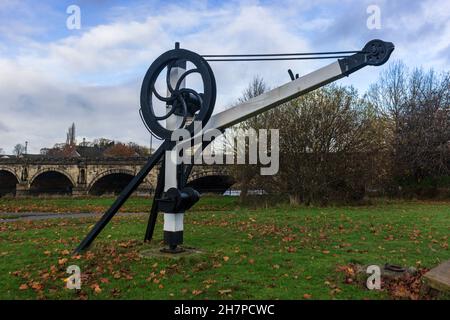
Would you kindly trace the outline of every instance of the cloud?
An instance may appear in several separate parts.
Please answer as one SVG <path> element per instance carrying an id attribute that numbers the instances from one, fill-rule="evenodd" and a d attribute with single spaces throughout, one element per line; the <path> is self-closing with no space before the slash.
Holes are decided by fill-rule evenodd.
<path id="1" fill-rule="evenodd" d="M 0 120 L 0 132 L 8 132 L 9 130 L 8 126 L 7 126 L 2 122 Z"/>
<path id="2" fill-rule="evenodd" d="M 105 137 L 127 141 L 135 141 L 148 144 L 149 136 L 139 118 L 139 92 L 142 78 L 149 65 L 159 54 L 172 47 L 175 40 L 182 40 L 182 46 L 203 53 L 217 53 L 298 50 L 308 50 L 307 40 L 292 33 L 280 17 L 274 16 L 269 8 L 257 5 L 244 5 L 237 8 L 229 6 L 213 9 L 183 11 L 175 7 L 170 14 L 153 15 L 142 21 L 118 21 L 92 28 L 79 35 L 71 36 L 49 43 L 31 42 L 25 53 L 10 59 L 0 60 L 1 78 L 0 96 L 4 118 L 15 130 L 6 135 L 2 134 L 0 144 L 9 151 L 15 143 L 25 140 L 30 141 L 30 148 L 34 153 L 41 147 L 63 141 L 66 128 L 73 122 L 77 123 L 78 134 L 90 137 Z M 221 107 L 234 102 L 253 75 L 258 73 L 273 81 L 284 82 L 288 79 L 286 64 L 272 65 L 263 69 L 258 63 L 251 66 L 243 64 L 217 64 L 213 66 L 220 87 L 218 103 Z M 173 21 L 172 14 L 183 15 L 183 19 Z"/>
<path id="3" fill-rule="evenodd" d="M 180 41 L 182 47 L 202 54 L 306 51 L 359 49 L 370 38 L 382 38 L 396 43 L 396 49 L 393 58 L 402 59 L 409 65 L 424 65 L 443 69 L 449 66 L 450 10 L 448 1 L 404 2 L 382 1 L 352 1 L 340 2 L 327 0 L 318 4 L 307 1 L 291 1 L 271 3 L 250 1 L 213 4 L 203 1 L 191 1 L 181 5 L 147 2 L 134 3 L 127 6 L 106 7 L 108 2 L 89 6 L 88 2 L 81 2 L 82 17 L 93 17 L 77 32 L 56 30 L 50 25 L 53 20 L 64 21 L 65 11 L 59 12 L 49 5 L 39 8 L 39 13 L 48 12 L 49 22 L 37 21 L 31 6 L 20 2 L 11 1 L 8 7 L 4 2 L 0 7 L 0 16 L 5 17 L 22 13 L 29 19 L 4 19 L 0 24 L 0 31 L 5 30 L 8 39 L 0 43 L 0 147 L 8 151 L 17 143 L 27 140 L 32 152 L 65 140 L 65 131 L 72 122 L 76 122 L 78 135 L 90 138 L 102 137 L 148 144 L 149 136 L 139 118 L 139 93 L 142 79 L 151 62 L 160 54 L 173 47 L 175 41 Z M 327 62 L 292 62 L 211 63 L 218 86 L 217 111 L 233 103 L 254 75 L 261 75 L 272 88 L 288 81 L 287 68 L 303 75 Z M 355 74 L 340 83 L 355 84 L 362 89 L 375 79 L 382 68 L 371 68 Z M 382 11 L 382 30 L 370 30 L 366 29 L 367 4 L 380 4 Z"/>

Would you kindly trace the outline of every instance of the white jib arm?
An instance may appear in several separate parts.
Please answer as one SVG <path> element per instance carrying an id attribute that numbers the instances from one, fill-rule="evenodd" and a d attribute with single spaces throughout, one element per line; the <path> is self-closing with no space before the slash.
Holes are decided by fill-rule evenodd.
<path id="1" fill-rule="evenodd" d="M 326 66 L 285 84 L 251 99 L 244 103 L 240 104 L 216 114 L 212 116 L 204 129 L 225 129 L 256 115 L 273 108 L 296 97 L 300 96 L 315 89 L 332 82 L 345 76 L 338 61 L 336 61 Z"/>

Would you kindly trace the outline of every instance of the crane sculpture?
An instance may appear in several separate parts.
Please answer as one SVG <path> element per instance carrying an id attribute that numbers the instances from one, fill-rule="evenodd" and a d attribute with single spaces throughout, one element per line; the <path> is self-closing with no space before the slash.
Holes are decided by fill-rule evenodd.
<path id="1" fill-rule="evenodd" d="M 145 75 L 142 85 L 140 99 L 141 108 L 140 113 L 145 125 L 155 136 L 163 141 L 159 148 L 150 155 L 147 162 L 121 193 L 76 249 L 77 253 L 86 250 L 155 166 L 161 164 L 144 240 L 151 240 L 155 228 L 158 212 L 164 212 L 164 241 L 166 245 L 163 251 L 171 253 L 182 253 L 184 213 L 198 201 L 201 195 L 195 190 L 185 185 L 192 169 L 192 164 L 177 164 L 174 159 L 178 142 L 171 139 L 173 131 L 182 128 L 198 136 L 213 128 L 222 131 L 251 117 L 278 106 L 290 100 L 349 75 L 366 66 L 380 66 L 388 60 L 395 47 L 392 43 L 379 40 L 371 40 L 359 51 L 348 51 L 305 53 L 261 54 L 219 55 L 203 55 L 181 48 L 177 42 L 175 48 L 162 54 L 151 65 Z M 319 69 L 300 77 L 289 70 L 291 81 L 238 105 L 213 115 L 217 92 L 214 74 L 208 62 L 298 60 L 310 60 L 312 59 L 335 59 L 337 60 Z M 201 93 L 186 86 L 186 79 L 194 75 L 202 88 Z M 194 123 L 201 123 L 203 131 L 194 133 Z M 158 103 L 166 105 L 163 114 L 158 114 L 157 108 Z M 160 87 L 161 78 L 167 94 L 162 94 Z M 201 148 L 205 148 L 209 143 L 202 142 Z"/>

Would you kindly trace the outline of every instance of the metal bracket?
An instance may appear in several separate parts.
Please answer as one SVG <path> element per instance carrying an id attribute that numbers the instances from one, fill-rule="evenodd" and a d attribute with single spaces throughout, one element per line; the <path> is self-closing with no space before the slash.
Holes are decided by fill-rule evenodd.
<path id="1" fill-rule="evenodd" d="M 364 67 L 369 65 L 374 66 L 378 66 L 384 64 L 389 58 L 395 47 L 393 43 L 380 40 L 376 39 L 369 42 L 365 45 L 361 53 L 357 53 L 349 57 L 338 59 L 343 75 L 347 76 L 352 73 Z"/>
<path id="2" fill-rule="evenodd" d="M 299 73 L 295 74 L 295 78 L 294 75 L 294 74 L 292 70 L 290 69 L 288 69 L 288 73 L 292 81 L 294 81 L 294 80 L 299 78 L 299 74 L 297 74 Z"/>

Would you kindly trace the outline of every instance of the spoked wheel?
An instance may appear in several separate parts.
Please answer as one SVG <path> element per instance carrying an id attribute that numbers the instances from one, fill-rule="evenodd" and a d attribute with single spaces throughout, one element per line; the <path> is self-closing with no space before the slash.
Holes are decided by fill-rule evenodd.
<path id="1" fill-rule="evenodd" d="M 368 42 L 364 47 L 362 51 L 367 53 L 366 58 L 367 56 L 367 62 L 371 65 L 379 66 L 386 62 L 386 60 L 390 55 L 393 49 L 393 45 L 385 42 L 381 40 L 376 39 Z"/>
<path id="2" fill-rule="evenodd" d="M 186 126 L 186 119 L 191 118 L 195 121 L 201 121 L 203 126 L 207 123 L 213 111 L 216 98 L 216 85 L 214 75 L 209 65 L 204 58 L 193 52 L 183 49 L 176 48 L 163 54 L 156 59 L 149 68 L 145 76 L 142 86 L 140 99 L 142 116 L 148 128 L 160 139 L 169 140 L 174 129 L 166 127 L 163 122 L 173 115 L 177 115 L 182 120 L 177 123 L 178 128 L 185 128 L 193 132 L 193 123 Z M 196 74 L 200 76 L 203 88 L 203 92 L 198 92 L 194 89 L 182 86 L 184 81 L 189 85 L 189 77 Z M 184 64 L 190 67 L 179 76 L 177 83 L 171 83 L 170 75 L 173 69 Z M 156 85 L 158 79 L 162 76 L 165 81 L 165 92 L 159 91 Z M 157 115 L 156 108 L 158 102 L 168 107 L 163 115 Z"/>

